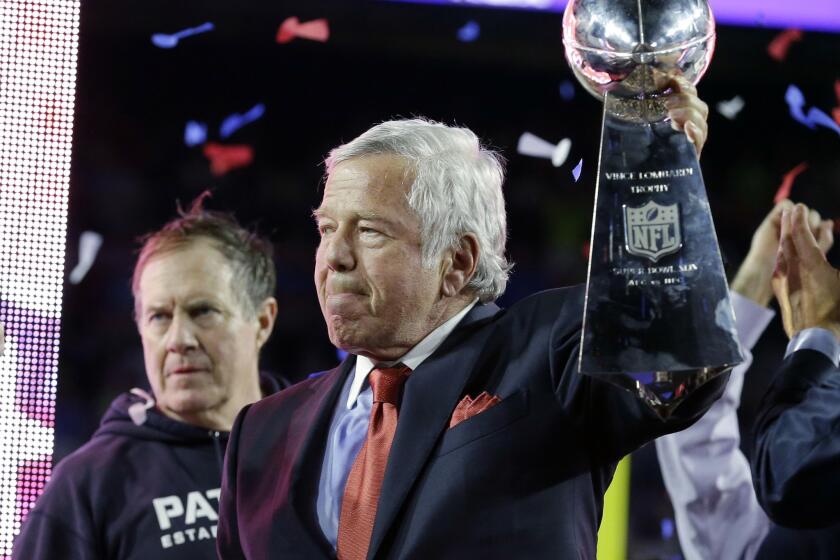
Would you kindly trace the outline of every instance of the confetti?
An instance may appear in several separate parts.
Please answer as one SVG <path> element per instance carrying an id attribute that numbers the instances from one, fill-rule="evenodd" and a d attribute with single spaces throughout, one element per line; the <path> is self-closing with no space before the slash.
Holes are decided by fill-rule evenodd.
<path id="1" fill-rule="evenodd" d="M 288 43 L 297 38 L 307 39 L 320 42 L 326 42 L 329 38 L 330 33 L 328 21 L 322 18 L 303 23 L 300 22 L 297 17 L 290 17 L 283 21 L 278 30 L 276 36 L 276 42 L 282 44 Z"/>
<path id="2" fill-rule="evenodd" d="M 573 101 L 576 92 L 574 84 L 571 80 L 565 80 L 559 84 L 559 91 L 561 98 L 565 101 Z"/>
<path id="3" fill-rule="evenodd" d="M 151 36 L 151 40 L 154 45 L 160 48 L 168 49 L 176 47 L 181 39 L 191 36 L 211 31 L 214 29 L 214 24 L 210 22 L 207 22 L 199 26 L 192 28 L 188 28 L 173 34 L 156 33 Z"/>
<path id="4" fill-rule="evenodd" d="M 582 253 L 584 260 L 589 260 L 591 249 L 591 245 L 589 241 L 586 241 L 583 246 L 582 249 Z"/>
<path id="5" fill-rule="evenodd" d="M 779 62 L 783 61 L 787 58 L 788 52 L 792 44 L 802 40 L 803 34 L 801 30 L 797 29 L 787 29 L 776 36 L 768 46 L 767 50 L 770 57 Z"/>
<path id="6" fill-rule="evenodd" d="M 204 143 L 207 139 L 207 124 L 195 121 L 187 121 L 184 132 L 184 142 L 189 147 L 193 147 Z"/>
<path id="7" fill-rule="evenodd" d="M 836 80 L 834 86 L 835 90 L 835 94 L 837 98 L 838 102 L 838 106 L 832 110 L 832 115 L 835 121 L 840 125 L 840 80 Z"/>
<path id="8" fill-rule="evenodd" d="M 571 140 L 567 138 L 560 141 L 556 146 L 548 141 L 544 140 L 529 132 L 525 132 L 520 136 L 517 147 L 517 150 L 519 154 L 537 158 L 550 159 L 555 167 L 561 167 L 566 160 L 570 151 L 572 144 Z"/>
<path id="9" fill-rule="evenodd" d="M 525 132 L 520 137 L 518 141 L 517 150 L 519 154 L 534 157 L 550 159 L 555 149 L 555 145 L 540 138 L 529 132 Z"/>
<path id="10" fill-rule="evenodd" d="M 265 104 L 259 103 L 243 114 L 234 113 L 223 120 L 219 131 L 221 138 L 225 139 L 241 128 L 261 118 L 265 111 Z"/>
<path id="11" fill-rule="evenodd" d="M 820 109 L 815 107 L 811 107 L 806 115 L 803 110 L 805 103 L 804 94 L 794 85 L 790 85 L 786 93 L 785 98 L 790 110 L 791 116 L 798 122 L 813 130 L 818 126 L 828 128 L 836 132 L 840 135 L 840 125 L 830 116 Z"/>
<path id="12" fill-rule="evenodd" d="M 745 103 L 742 97 L 737 95 L 730 100 L 719 102 L 716 107 L 719 113 L 728 119 L 734 120 L 744 107 Z"/>
<path id="13" fill-rule="evenodd" d="M 91 231 L 83 231 L 80 237 L 79 246 L 79 259 L 78 263 L 70 273 L 68 279 L 71 284 L 79 284 L 83 279 L 92 266 L 103 242 L 103 238 L 101 234 Z"/>
<path id="14" fill-rule="evenodd" d="M 205 145 L 204 150 L 204 154 L 210 162 L 211 171 L 214 175 L 219 176 L 223 175 L 232 170 L 250 165 L 253 160 L 253 147 L 246 145 L 223 145 L 211 142 Z"/>
<path id="15" fill-rule="evenodd" d="M 823 111 L 815 107 L 811 107 L 808 112 L 807 117 L 810 122 L 814 125 L 825 127 L 835 131 L 840 135 L 840 125 L 830 116 Z"/>
<path id="16" fill-rule="evenodd" d="M 480 26 L 476 21 L 469 21 L 457 31 L 457 37 L 460 42 L 472 42 L 478 39 L 480 32 Z"/>
<path id="17" fill-rule="evenodd" d="M 804 95 L 798 87 L 794 85 L 790 85 L 787 90 L 785 96 L 785 100 L 789 107 L 791 116 L 797 121 L 809 128 L 814 129 L 815 125 L 810 121 L 803 111 L 805 103 Z"/>
<path id="18" fill-rule="evenodd" d="M 675 531 L 675 525 L 673 520 L 669 518 L 661 519 L 661 535 L 663 540 L 667 540 L 671 539 L 674 535 Z"/>
<path id="19" fill-rule="evenodd" d="M 582 171 L 583 161 L 583 159 L 581 159 L 576 166 L 572 171 L 572 174 L 576 183 L 579 179 Z"/>
<path id="20" fill-rule="evenodd" d="M 551 160 L 554 167 L 559 167 L 564 164 L 569 154 L 572 144 L 571 139 L 565 138 L 558 143 L 552 155 Z"/>
<path id="21" fill-rule="evenodd" d="M 780 186 L 774 198 L 774 204 L 777 204 L 783 200 L 790 198 L 792 187 L 796 177 L 806 170 L 808 167 L 808 163 L 802 162 L 790 171 L 786 173 Z"/>

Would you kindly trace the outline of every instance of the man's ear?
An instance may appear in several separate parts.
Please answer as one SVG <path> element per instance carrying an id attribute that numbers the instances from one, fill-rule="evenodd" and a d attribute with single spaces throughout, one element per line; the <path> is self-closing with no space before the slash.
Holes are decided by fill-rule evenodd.
<path id="1" fill-rule="evenodd" d="M 256 311 L 256 317 L 258 322 L 257 343 L 257 348 L 260 349 L 269 338 L 273 330 L 278 310 L 278 303 L 274 297 L 270 297 L 265 299 Z"/>
<path id="2" fill-rule="evenodd" d="M 479 254 L 479 243 L 477 237 L 471 233 L 462 235 L 457 246 L 447 251 L 442 262 L 442 269 L 441 294 L 446 297 L 458 296 L 471 280 L 475 273 Z"/>

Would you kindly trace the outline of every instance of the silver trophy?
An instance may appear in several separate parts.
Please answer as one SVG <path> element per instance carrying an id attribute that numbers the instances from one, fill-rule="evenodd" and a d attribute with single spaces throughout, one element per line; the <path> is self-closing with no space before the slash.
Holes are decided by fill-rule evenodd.
<path id="1" fill-rule="evenodd" d="M 579 368 L 582 373 L 600 377 L 635 392 L 662 417 L 667 417 L 691 391 L 742 360 L 723 266 L 696 151 L 683 132 L 672 130 L 663 97 L 671 92 L 672 80 L 679 75 L 696 84 L 708 67 L 715 45 L 715 22 L 706 0 L 569 0 L 564 16 L 563 27 L 566 57 L 580 83 L 604 103 L 603 123 Z"/>

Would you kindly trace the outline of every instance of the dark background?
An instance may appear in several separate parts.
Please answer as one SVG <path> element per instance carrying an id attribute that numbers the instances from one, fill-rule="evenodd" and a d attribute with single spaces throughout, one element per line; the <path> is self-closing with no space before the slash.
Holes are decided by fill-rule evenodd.
<path id="1" fill-rule="evenodd" d="M 78 236 L 87 229 L 104 235 L 104 243 L 91 270 L 79 285 L 65 285 L 56 431 L 56 460 L 88 439 L 113 396 L 134 386 L 146 386 L 141 347 L 132 318 L 131 275 L 138 236 L 174 217 L 177 199 L 185 204 L 207 188 L 215 193 L 208 207 L 230 211 L 271 238 L 276 248 L 280 313 L 274 335 L 263 353 L 263 367 L 294 380 L 337 363 L 327 337 L 311 280 L 317 235 L 309 213 L 319 204 L 323 158 L 332 147 L 389 118 L 418 115 L 467 126 L 508 158 L 509 253 L 516 267 L 502 306 L 540 289 L 585 281 L 584 243 L 588 242 L 600 127 L 600 103 L 577 87 L 573 101 L 561 99 L 559 83 L 573 79 L 562 54 L 560 14 L 355 1 L 340 2 L 87 0 L 82 4 L 79 64 L 67 258 L 68 273 L 78 260 Z M 840 77 L 840 35 L 807 32 L 782 64 L 769 58 L 765 48 L 780 29 L 719 27 L 716 57 L 698 89 L 711 106 L 710 133 L 702 163 L 724 259 L 731 277 L 747 250 L 752 232 L 769 209 L 783 174 L 804 160 L 810 166 L 794 184 L 793 198 L 816 206 L 826 217 L 840 217 L 840 136 L 822 127 L 812 132 L 789 117 L 783 95 L 789 84 L 799 85 L 809 103 L 828 112 L 839 104 L 833 82 Z M 679 551 L 675 537 L 663 538 L 660 523 L 672 516 L 651 445 L 634 456 L 630 558 L 670 558 Z M 242 113 L 262 101 L 266 115 L 223 142 L 254 146 L 254 164 L 215 178 L 200 147 L 186 148 L 182 137 L 188 119 L 209 123 L 209 141 L 220 141 L 217 128 L 229 113 Z M 745 451 L 749 451 L 750 425 L 759 399 L 787 342 L 776 320 L 755 350 L 756 361 L 747 378 L 741 412 Z M 572 151 L 563 167 L 516 154 L 517 139 L 527 130 L 554 143 L 567 136 L 573 140 Z M 274 39 L 279 24 L 288 17 L 329 19 L 332 35 L 326 44 L 300 40 L 280 46 Z M 149 36 L 207 22 L 216 24 L 213 32 L 185 39 L 175 49 L 158 49 Z M 738 94 L 746 100 L 746 106 L 734 122 L 722 117 L 713 106 Z M 471 19 L 480 24 L 481 34 L 476 42 L 460 43 L 456 31 Z M 583 158 L 581 181 L 575 183 L 570 171 Z"/>

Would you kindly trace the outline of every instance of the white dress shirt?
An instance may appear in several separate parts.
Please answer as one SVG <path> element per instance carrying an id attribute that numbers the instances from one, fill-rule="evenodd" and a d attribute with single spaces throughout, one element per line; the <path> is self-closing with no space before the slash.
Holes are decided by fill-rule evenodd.
<path id="1" fill-rule="evenodd" d="M 769 529 L 769 520 L 759 505 L 753 487 L 749 462 L 740 450 L 740 435 L 737 414 L 745 374 L 752 362 L 751 350 L 773 317 L 775 313 L 734 292 L 730 296 L 736 318 L 736 328 L 745 360 L 732 370 L 725 392 L 695 424 L 685 430 L 658 438 L 655 442 L 659 462 L 666 488 L 673 504 L 679 540 L 685 560 L 730 560 L 754 558 Z"/>
<path id="2" fill-rule="evenodd" d="M 791 339 L 787 347 L 785 358 L 795 351 L 807 349 L 820 352 L 827 356 L 833 363 L 835 367 L 840 367 L 840 341 L 833 332 L 822 328 L 815 327 L 802 330 L 795 334 Z"/>

